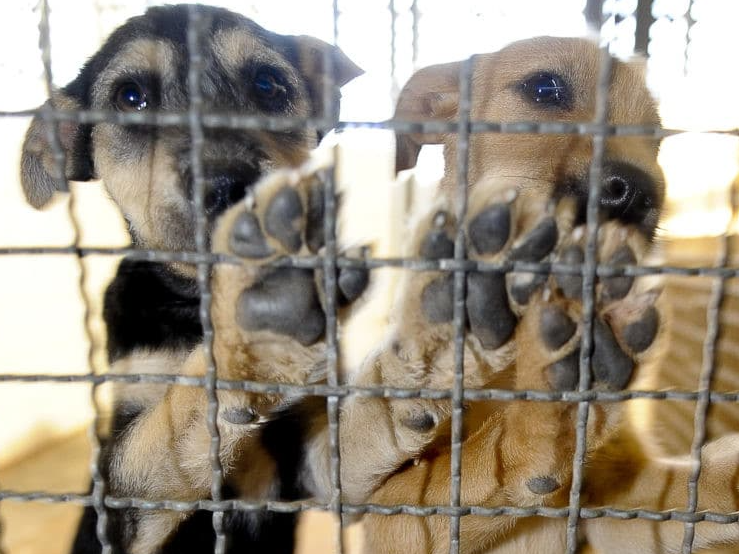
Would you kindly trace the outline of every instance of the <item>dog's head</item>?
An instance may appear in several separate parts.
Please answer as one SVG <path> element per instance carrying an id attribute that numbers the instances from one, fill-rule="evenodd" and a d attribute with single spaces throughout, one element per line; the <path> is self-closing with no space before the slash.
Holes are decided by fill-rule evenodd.
<path id="1" fill-rule="evenodd" d="M 190 9 L 197 9 L 203 22 L 201 55 L 203 63 L 200 79 L 203 113 L 232 113 L 303 118 L 338 116 L 324 112 L 324 98 L 328 86 L 334 100 L 338 100 L 338 88 L 362 72 L 339 49 L 312 37 L 279 35 L 265 30 L 247 18 L 220 8 L 179 5 L 150 8 L 144 15 L 132 18 L 116 30 L 82 69 L 77 78 L 55 94 L 49 102 L 59 109 L 89 109 L 123 113 L 148 111 L 186 113 L 190 107 L 188 81 L 189 59 L 187 33 Z M 188 126 L 123 125 L 109 122 L 86 124 L 65 121 L 59 125 L 59 142 L 66 155 L 65 179 L 84 182 L 99 177 L 127 219 L 135 245 L 179 251 L 194 248 L 193 171 L 191 165 L 191 134 Z M 202 172 L 206 181 L 205 208 L 211 219 L 244 196 L 247 188 L 263 173 L 273 167 L 299 164 L 317 143 L 316 130 L 254 131 L 205 128 L 202 150 Z M 28 201 L 37 208 L 46 204 L 55 190 L 63 190 L 65 181 L 60 177 L 49 141 L 49 124 L 39 116 L 34 120 L 26 136 L 22 157 L 22 184 Z"/>
<path id="2" fill-rule="evenodd" d="M 541 37 L 514 43 L 496 53 L 476 55 L 473 62 L 471 120 L 476 121 L 511 122 L 542 121 L 587 122 L 594 119 L 600 52 L 594 43 L 584 39 Z M 574 197 L 578 206 L 578 219 L 584 220 L 592 152 L 592 138 L 586 135 L 474 133 L 470 138 L 468 179 L 472 186 L 498 181 L 516 182 L 519 189 L 537 188 L 537 194 Z M 653 236 L 663 204 L 664 180 L 657 163 L 659 140 L 644 136 L 608 137 L 606 144 L 601 203 L 603 217 L 636 225 L 649 237 Z M 422 68 L 409 81 L 400 94 L 395 116 L 396 120 L 415 121 L 438 120 L 454 121 L 458 114 L 460 62 Z M 608 101 L 608 120 L 611 124 L 660 126 L 654 100 L 645 86 L 642 64 L 613 60 Z M 456 180 L 456 134 L 403 134 L 397 136 L 396 169 L 401 170 L 414 165 L 421 145 L 431 143 L 445 144 L 445 175 L 441 186 L 452 186 Z"/>

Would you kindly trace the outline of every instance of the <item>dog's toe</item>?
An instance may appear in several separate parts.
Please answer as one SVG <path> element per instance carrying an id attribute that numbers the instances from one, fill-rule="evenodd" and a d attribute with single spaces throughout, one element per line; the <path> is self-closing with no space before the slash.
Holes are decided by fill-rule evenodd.
<path id="1" fill-rule="evenodd" d="M 274 252 L 268 245 L 258 219 L 255 214 L 248 212 L 244 212 L 237 217 L 230 234 L 229 245 L 232 252 L 237 255 L 247 258 L 257 259 L 264 258 L 271 256 Z"/>
<path id="2" fill-rule="evenodd" d="M 649 306 L 638 319 L 626 325 L 622 333 L 623 338 L 627 346 L 635 353 L 641 353 L 651 346 L 657 335 L 659 324 L 659 314 L 657 309 L 653 306 Z"/>
<path id="3" fill-rule="evenodd" d="M 482 211 L 471 220 L 468 226 L 468 235 L 472 246 L 477 254 L 484 255 L 490 255 L 497 254 L 506 244 L 509 238 L 511 226 L 511 212 L 510 207 L 506 204 L 495 204 L 490 207 Z"/>
<path id="4" fill-rule="evenodd" d="M 280 242 L 287 252 L 294 253 L 298 251 L 302 244 L 301 234 L 304 214 L 303 206 L 299 194 L 293 187 L 285 186 L 272 197 L 265 211 L 264 218 L 266 231 Z"/>
<path id="5" fill-rule="evenodd" d="M 468 275 L 466 304 L 470 330 L 480 341 L 483 347 L 487 349 L 496 349 L 503 345 L 512 337 L 518 320 L 509 305 L 504 276 L 490 272 L 479 272 Z"/>

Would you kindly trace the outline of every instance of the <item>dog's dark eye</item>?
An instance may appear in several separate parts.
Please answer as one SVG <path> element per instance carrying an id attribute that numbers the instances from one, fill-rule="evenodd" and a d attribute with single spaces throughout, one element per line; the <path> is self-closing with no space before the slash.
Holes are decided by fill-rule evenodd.
<path id="1" fill-rule="evenodd" d="M 545 73 L 537 73 L 524 81 L 521 85 L 521 90 L 527 98 L 537 104 L 553 107 L 561 107 L 565 108 L 569 107 L 570 97 L 569 89 L 564 79 L 556 75 Z"/>
<path id="2" fill-rule="evenodd" d="M 146 94 L 142 87 L 135 83 L 126 83 L 119 86 L 116 92 L 114 101 L 117 109 L 124 112 L 141 111 L 148 107 L 148 99 Z"/>
<path id="3" fill-rule="evenodd" d="M 281 109 L 286 105 L 288 97 L 287 87 L 281 75 L 272 69 L 264 68 L 257 71 L 254 77 L 252 84 L 253 92 L 258 102 L 266 109 L 273 111 Z"/>

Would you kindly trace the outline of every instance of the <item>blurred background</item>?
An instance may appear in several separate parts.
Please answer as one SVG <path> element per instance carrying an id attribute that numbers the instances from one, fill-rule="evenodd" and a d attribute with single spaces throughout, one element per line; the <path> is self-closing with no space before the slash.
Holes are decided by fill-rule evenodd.
<path id="1" fill-rule="evenodd" d="M 688 264 L 698 259 L 710 265 L 713 250 L 701 246 L 732 227 L 729 196 L 739 163 L 739 138 L 714 132 L 739 128 L 739 72 L 732 67 L 739 51 L 736 41 L 739 1 L 725 0 L 606 0 L 604 34 L 614 54 L 628 58 L 636 51 L 647 57 L 648 83 L 658 99 L 664 126 L 687 131 L 664 140 L 660 158 L 668 183 L 668 211 L 660 233 L 672 256 Z M 580 36 L 589 34 L 595 2 L 583 0 L 457 0 L 453 3 L 430 0 L 340 0 L 337 43 L 367 73 L 343 88 L 342 121 L 380 121 L 391 117 L 397 91 L 416 68 L 497 49 L 513 40 L 538 35 Z M 84 288 L 94 340 L 91 346 L 84 324 L 86 306 L 82 299 L 79 262 L 75 256 L 55 255 L 0 255 L 0 375 L 84 374 L 105 368 L 104 330 L 99 317 L 100 295 L 119 260 L 114 256 L 86 256 Z M 0 489 L 17 491 L 84 492 L 87 484 L 89 446 L 84 433 L 94 413 L 88 384 L 0 382 Z M 37 0 L 17 0 L 3 4 L 0 33 L 0 246 L 67 246 L 74 240 L 67 198 L 61 198 L 43 212 L 26 206 L 18 180 L 19 150 L 30 119 L 8 113 L 35 108 L 46 99 L 38 35 L 40 12 Z M 397 233 L 407 217 L 404 207 L 407 180 L 392 178 L 392 134 L 382 131 L 357 130 L 343 134 L 341 180 L 350 192 L 346 208 L 352 223 L 348 233 L 358 237 L 376 235 L 380 255 L 398 255 Z M 64 86 L 115 27 L 157 2 L 138 0 L 51 0 L 50 9 L 53 80 L 56 86 Z M 72 506 L 6 501 L 0 502 L 3 544 L 7 554 L 66 552 L 78 512 Z M 224 0 L 216 3 L 251 17 L 268 29 L 282 33 L 309 34 L 333 42 L 333 12 L 331 0 Z M 98 182 L 72 185 L 84 246 L 123 246 L 129 243 L 121 219 Z M 429 190 L 441 170 L 437 149 L 426 150 L 413 182 Z M 331 542 L 313 527 L 305 533 L 304 552 L 329 552 Z M 37 532 L 56 524 L 59 533 Z"/>

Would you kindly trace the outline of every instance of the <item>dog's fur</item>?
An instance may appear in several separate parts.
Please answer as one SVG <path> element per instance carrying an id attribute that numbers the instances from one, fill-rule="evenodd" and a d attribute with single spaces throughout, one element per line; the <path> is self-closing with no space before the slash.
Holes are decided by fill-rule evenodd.
<path id="1" fill-rule="evenodd" d="M 321 379 L 326 349 L 322 340 L 324 299 L 311 271 L 262 267 L 282 255 L 320 252 L 321 189 L 309 164 L 300 171 L 275 171 L 253 187 L 251 199 L 227 209 L 219 218 L 211 240 L 214 251 L 244 256 L 245 264 L 217 266 L 213 274 L 214 355 L 221 378 L 303 383 Z M 399 137 L 398 168 L 413 164 L 421 143 L 438 142 L 445 144 L 446 171 L 434 209 L 415 228 L 408 253 L 427 258 L 451 258 L 454 232 L 463 225 L 470 259 L 481 261 L 577 261 L 586 240 L 583 230 L 593 140 L 584 136 L 484 134 L 470 138 L 469 217 L 455 222 L 455 135 Z M 565 391 L 577 387 L 582 308 L 579 277 L 549 276 L 540 280 L 520 272 L 504 278 L 472 271 L 467 277 L 464 386 Z M 461 494 L 462 505 L 566 506 L 572 470 L 576 405 L 563 403 L 475 401 L 465 404 Z M 343 501 L 394 504 L 446 505 L 450 499 L 449 401 L 347 398 L 342 403 L 340 434 Z M 194 500 L 210 497 L 209 434 L 205 425 L 206 393 L 197 387 L 170 387 L 119 390 L 118 418 L 107 460 L 111 492 L 153 499 Z M 592 119 L 599 50 L 585 40 L 542 38 L 514 44 L 499 52 L 474 58 L 472 118 L 497 121 L 542 120 L 586 121 Z M 274 396 L 219 390 L 221 454 L 226 480 L 235 495 L 253 499 L 287 497 L 278 488 L 282 472 L 272 452 L 275 442 L 304 454 L 290 480 L 297 494 L 302 489 L 325 501 L 330 495 L 326 414 L 307 400 L 297 404 L 304 433 L 274 438 L 269 421 L 285 424 L 276 414 L 287 402 Z M 354 384 L 447 389 L 455 382 L 451 282 L 443 272 L 424 272 L 403 280 L 394 322 L 386 339 L 359 369 Z M 621 404 L 597 403 L 590 407 L 583 505 L 664 509 L 685 507 L 690 466 L 681 460 L 655 459 L 620 420 Z M 663 179 L 656 164 L 657 142 L 647 137 L 611 137 L 607 139 L 598 257 L 613 264 L 638 263 L 649 250 L 662 205 Z M 641 281 L 604 278 L 595 289 L 593 388 L 622 390 L 657 352 L 665 323 L 660 316 L 660 294 Z M 92 164 L 71 155 L 67 178 L 91 177 L 94 166 L 127 216 L 138 245 L 179 249 L 192 247 L 189 206 L 154 153 L 150 161 L 169 191 L 149 191 L 163 218 L 154 218 L 139 198 L 117 189 L 114 165 L 131 157 L 115 155 L 119 128 L 102 123 L 84 140 L 79 129 L 62 129 L 62 142 L 73 153 L 81 145 L 92 148 Z M 128 343 L 118 342 L 116 371 L 205 375 L 205 350 L 195 347 L 200 331 L 193 316 L 198 300 L 188 277 L 162 269 L 146 276 L 169 291 L 175 286 L 194 326 L 179 334 L 180 314 L 165 313 L 154 345 L 126 337 L 131 323 L 127 309 L 117 320 Z M 465 516 L 461 528 L 461 552 L 560 552 L 563 548 L 565 521 L 533 518 Z M 212 534 L 191 532 L 210 522 L 209 514 L 142 511 L 114 519 L 126 550 L 134 553 L 204 551 L 212 548 Z M 365 519 L 365 545 L 369 552 L 440 552 L 448 550 L 449 518 L 369 515 Z M 581 522 L 581 535 L 602 552 L 674 552 L 682 541 L 682 525 L 603 518 Z M 422 69 L 403 89 L 396 116 L 400 119 L 454 119 L 458 110 L 458 63 Z M 706 445 L 699 491 L 700 506 L 723 511 L 737 510 L 737 438 Z M 615 61 L 609 97 L 610 123 L 658 125 L 658 115 L 637 66 Z M 38 121 L 29 133 L 24 160 L 25 182 L 30 201 L 42 205 L 55 185 L 50 160 L 39 160 L 44 124 Z M 270 162 L 263 166 L 242 149 L 233 155 L 251 166 L 235 173 L 304 161 L 311 143 L 306 135 L 283 151 L 280 140 L 272 135 L 255 140 Z M 738 541 L 736 527 L 701 523 L 696 530 L 697 547 Z M 346 271 L 338 273 L 338 299 L 343 307 L 363 292 L 363 273 Z M 69 86 L 54 103 L 88 107 Z M 557 93 L 537 91 L 542 76 L 556 79 Z M 235 148 L 232 137 L 215 135 L 219 150 Z M 257 541 L 240 548 L 279 550 Z M 151 296 L 138 304 L 145 309 L 159 301 Z M 250 520 L 266 534 L 268 521 Z"/>
<path id="2" fill-rule="evenodd" d="M 57 190 L 66 190 L 66 179 L 84 181 L 100 178 L 128 224 L 134 247 L 180 251 L 196 249 L 189 127 L 64 122 L 54 129 L 41 116 L 34 118 L 22 150 L 22 183 L 29 203 L 42 208 Z M 338 102 L 338 88 L 361 72 L 340 50 L 309 36 L 283 36 L 267 31 L 246 18 L 223 9 L 194 6 L 204 20 L 202 36 L 203 69 L 200 81 L 204 111 L 306 118 L 336 118 L 323 107 L 327 89 Z M 68 110 L 143 111 L 187 113 L 189 107 L 187 30 L 190 6 L 155 7 L 118 28 L 69 85 L 56 92 L 46 105 Z M 192 266 L 124 260 L 105 295 L 104 315 L 108 330 L 108 351 L 113 373 L 186 373 L 193 362 L 185 361 L 202 339 L 199 311 L 200 299 Z M 193 482 L 156 454 L 157 444 L 171 444 L 180 422 L 189 428 L 202 414 L 203 397 L 194 389 L 133 385 L 116 389 L 111 429 L 103 451 L 103 469 L 112 495 L 152 498 L 202 498 L 203 482 L 211 477 L 193 467 Z M 276 167 L 298 165 L 317 144 L 316 130 L 253 131 L 206 128 L 202 159 L 209 230 L 218 214 L 242 197 L 260 176 Z M 107 532 L 116 552 L 204 552 L 212 549 L 213 536 L 210 511 L 191 513 L 172 534 L 173 522 L 160 514 L 131 510 L 110 510 Z M 291 499 L 299 496 L 295 472 L 299 464 L 302 422 L 295 416 L 273 423 L 262 439 L 254 439 L 246 478 L 255 488 L 255 497 Z M 229 513 L 224 521 L 231 551 L 292 552 L 294 514 Z M 95 511 L 87 508 L 73 550 L 78 553 L 99 552 Z M 66 156 L 64 175 L 60 176 L 49 138 L 53 131 Z M 225 497 L 240 494 L 227 467 Z M 208 450 L 206 437 L 195 431 L 191 444 Z M 282 372 L 265 370 L 264 379 L 274 378 Z M 135 94 L 146 94 L 145 106 Z"/>

